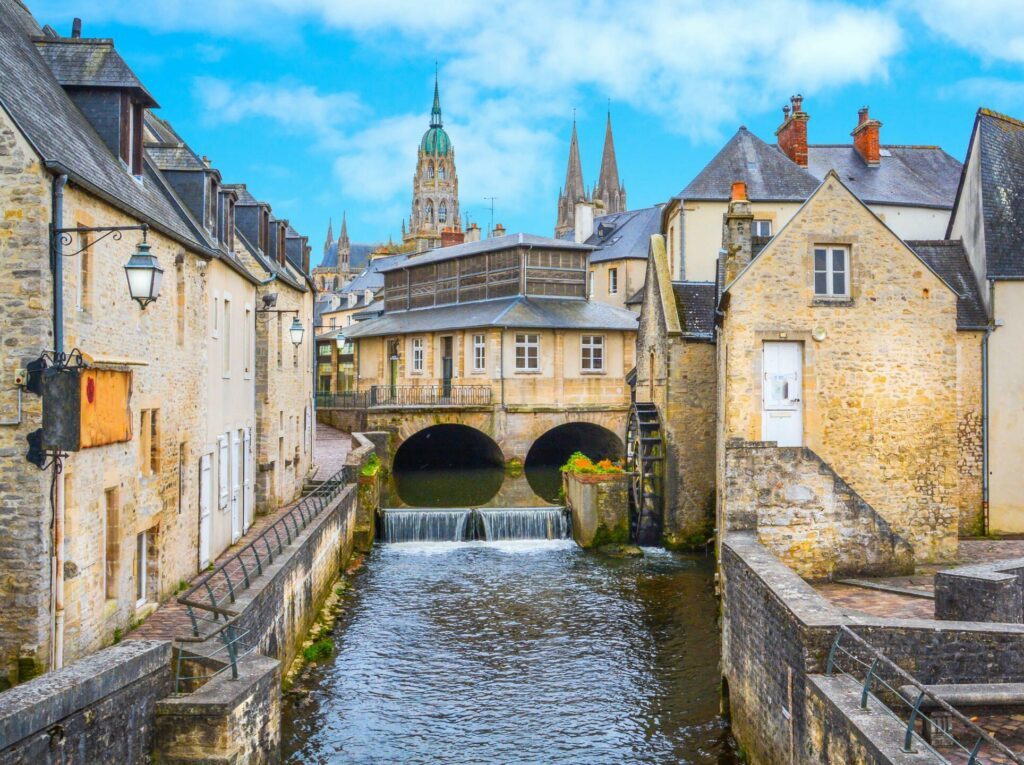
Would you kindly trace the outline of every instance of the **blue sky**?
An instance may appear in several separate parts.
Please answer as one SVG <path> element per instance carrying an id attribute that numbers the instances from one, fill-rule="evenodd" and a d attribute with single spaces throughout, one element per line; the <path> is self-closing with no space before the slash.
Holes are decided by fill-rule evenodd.
<path id="1" fill-rule="evenodd" d="M 73 16 L 83 17 L 83 35 L 109 37 L 161 104 L 161 111 L 198 153 L 207 155 L 228 182 L 243 182 L 310 239 L 317 259 L 329 219 L 346 212 L 354 241 L 396 240 L 409 207 L 416 146 L 428 123 L 435 59 L 439 62 L 444 121 L 455 146 L 462 211 L 485 227 L 490 213 L 485 197 L 495 196 L 496 218 L 510 230 L 550 233 L 564 173 L 572 115 L 576 109 L 585 181 L 592 185 L 598 172 L 607 99 L 611 104 L 619 166 L 633 208 L 655 204 L 678 192 L 742 123 L 770 142 L 790 93 L 804 94 L 811 143 L 847 143 L 861 105 L 883 122 L 882 142 L 938 144 L 962 161 L 975 109 L 981 104 L 1024 119 L 1024 3 L 1017 0 L 897 0 L 891 3 L 785 0 L 748 4 L 668 0 L 444 0 L 434 3 L 370 0 L 26 0 L 38 19 L 68 35 Z"/>

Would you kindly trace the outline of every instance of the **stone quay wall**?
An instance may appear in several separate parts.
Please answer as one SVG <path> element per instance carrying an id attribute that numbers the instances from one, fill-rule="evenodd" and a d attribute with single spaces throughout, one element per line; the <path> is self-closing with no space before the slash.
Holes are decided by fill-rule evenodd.
<path id="1" fill-rule="evenodd" d="M 753 532 L 728 532 L 722 545 L 720 563 L 722 594 L 722 657 L 723 689 L 734 733 L 752 765 L 797 762 L 866 764 L 916 762 L 893 754 L 892 730 L 882 724 L 865 725 L 839 679 L 825 676 L 829 648 L 844 624 L 923 684 L 1024 682 L 1024 625 L 846 616 L 757 541 Z"/>
<path id="2" fill-rule="evenodd" d="M 629 543 L 629 474 L 591 474 L 563 473 L 563 484 L 566 503 L 572 515 L 573 539 L 583 548 L 598 547 L 606 544 Z"/>
<path id="3" fill-rule="evenodd" d="M 734 439 L 725 447 L 725 476 L 722 490 L 726 529 L 734 530 L 755 530 L 758 540 L 801 576 L 807 579 L 827 579 L 837 576 L 890 575 L 913 572 L 914 554 L 912 547 L 828 465 L 810 449 L 798 447 L 779 448 L 772 442 L 744 442 Z"/>
<path id="4" fill-rule="evenodd" d="M 965 566 L 937 573 L 935 579 L 935 612 L 937 618 L 947 620 L 968 620 L 988 622 L 1024 623 L 1024 557 L 995 563 Z"/>
<path id="5" fill-rule="evenodd" d="M 171 642 L 143 640 L 124 642 L 93 654 L 83 660 L 20 685 L 0 695 L 0 765 L 20 765 L 24 763 L 87 763 L 114 762 L 129 765 L 147 765 L 154 740 L 154 711 L 158 700 L 173 690 L 171 667 Z"/>

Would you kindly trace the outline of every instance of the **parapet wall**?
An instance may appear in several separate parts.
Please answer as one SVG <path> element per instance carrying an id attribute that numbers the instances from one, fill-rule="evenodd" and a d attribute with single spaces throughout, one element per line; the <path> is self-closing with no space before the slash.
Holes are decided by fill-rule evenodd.
<path id="1" fill-rule="evenodd" d="M 722 594 L 722 671 L 733 731 L 753 765 L 787 762 L 814 763 L 874 763 L 915 762 L 892 753 L 891 731 L 880 725 L 866 728 L 832 683 L 823 683 L 829 650 L 841 626 L 846 625 L 922 683 L 1024 682 L 1024 625 L 872 617 L 846 614 L 831 604 L 759 542 L 753 531 L 729 532 L 722 543 L 720 563 Z"/>

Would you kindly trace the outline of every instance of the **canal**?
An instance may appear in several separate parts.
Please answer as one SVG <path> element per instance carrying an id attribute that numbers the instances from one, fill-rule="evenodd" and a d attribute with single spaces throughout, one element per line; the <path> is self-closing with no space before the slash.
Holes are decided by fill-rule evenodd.
<path id="1" fill-rule="evenodd" d="M 650 549 L 642 558 L 613 558 L 579 549 L 571 540 L 378 543 L 355 576 L 334 633 L 335 655 L 307 669 L 285 704 L 283 727 L 284 760 L 293 763 L 710 763 L 725 765 L 738 763 L 726 725 L 718 715 L 718 640 L 711 560 Z M 477 468 L 467 473 L 397 475 L 391 502 L 417 507 L 436 506 L 444 496 L 450 506 L 483 505 L 500 496 L 531 506 L 543 498 L 532 486 L 550 495 L 557 478 L 527 480 L 524 475 L 502 477 Z M 482 499 L 482 484 L 495 495 Z"/>

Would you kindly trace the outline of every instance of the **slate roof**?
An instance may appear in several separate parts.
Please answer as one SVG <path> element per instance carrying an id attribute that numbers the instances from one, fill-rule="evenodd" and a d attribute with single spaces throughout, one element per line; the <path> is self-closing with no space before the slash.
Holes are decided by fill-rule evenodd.
<path id="1" fill-rule="evenodd" d="M 355 270 L 364 267 L 369 260 L 370 253 L 374 251 L 378 245 L 367 243 L 350 243 L 350 269 Z M 333 241 L 324 255 L 318 267 L 323 268 L 336 268 L 338 264 L 337 241 Z"/>
<path id="2" fill-rule="evenodd" d="M 628 305 L 642 305 L 644 298 L 644 293 L 646 288 L 646 284 L 637 290 L 633 295 L 626 299 L 625 304 Z"/>
<path id="3" fill-rule="evenodd" d="M 143 104 L 148 107 L 158 107 L 157 102 L 114 48 L 113 40 L 104 38 L 55 38 L 47 36 L 34 39 L 36 47 L 58 81 L 65 86 L 132 89 L 139 95 Z"/>
<path id="4" fill-rule="evenodd" d="M 987 278 L 1024 278 L 1024 122 L 1009 117 L 987 109 L 980 109 L 976 119 L 976 129 L 971 142 L 979 141 L 980 175 L 985 248 L 986 274 Z M 963 211 L 969 215 L 973 211 Z"/>
<path id="5" fill-rule="evenodd" d="M 957 311 L 957 326 L 961 329 L 982 327 L 988 324 L 988 319 L 978 284 L 970 265 L 966 252 L 960 240 L 920 240 L 905 242 L 958 294 Z"/>
<path id="6" fill-rule="evenodd" d="M 341 290 L 342 294 L 355 291 L 361 292 L 366 289 L 370 289 L 376 292 L 384 287 L 384 281 L 383 270 L 401 265 L 410 259 L 409 253 L 403 253 L 375 259 L 368 262 L 362 272 L 357 275 Z"/>
<path id="7" fill-rule="evenodd" d="M 257 247 L 247 240 L 236 227 L 235 232 L 235 244 L 244 248 L 257 263 L 261 266 L 268 276 L 273 276 L 278 280 L 282 281 L 292 288 L 303 292 L 307 289 L 304 278 L 300 271 L 289 264 L 283 266 L 276 260 L 268 257 Z"/>
<path id="8" fill-rule="evenodd" d="M 454 305 L 385 313 L 379 317 L 346 328 L 346 335 L 352 338 L 482 327 L 616 330 L 637 330 L 638 318 L 634 312 L 590 301 L 555 298 L 518 297 L 479 301 Z"/>
<path id="9" fill-rule="evenodd" d="M 590 257 L 590 263 L 596 263 L 625 259 L 637 259 L 646 260 L 650 244 L 650 236 L 660 232 L 660 222 L 663 205 L 658 205 L 653 207 L 596 217 L 594 234 L 586 240 L 585 244 L 597 247 Z"/>
<path id="10" fill-rule="evenodd" d="M 672 287 L 676 301 L 680 324 L 684 334 L 711 339 L 714 333 L 716 300 L 716 285 L 712 282 L 682 282 L 672 281 Z"/>
<path id="11" fill-rule="evenodd" d="M 775 147 L 764 142 L 745 127 L 741 127 L 719 152 L 679 194 L 678 199 L 697 200 L 727 200 L 731 198 L 731 187 L 735 181 L 744 181 L 747 185 L 747 193 L 750 201 L 803 201 L 813 193 L 820 183 L 813 175 L 793 162 Z"/>
<path id="12" fill-rule="evenodd" d="M 869 167 L 852 145 L 842 145 L 808 145 L 808 170 L 819 180 L 823 180 L 830 170 L 835 170 L 843 182 L 858 198 L 869 204 L 887 204 L 952 209 L 961 171 L 961 163 L 937 146 L 909 146 L 881 145 L 881 157 L 878 167 Z"/>
<path id="13" fill-rule="evenodd" d="M 530 234 L 519 233 L 497 237 L 493 237 L 479 241 L 437 248 L 412 256 L 407 264 L 390 265 L 380 269 L 382 273 L 400 268 L 405 265 L 412 266 L 443 261 L 481 253 L 508 249 L 524 245 L 551 249 L 594 250 L 592 246 L 559 239 L 538 236 Z"/>
<path id="14" fill-rule="evenodd" d="M 130 214 L 193 249 L 212 255 L 209 244 L 177 206 L 159 176 L 159 170 L 146 158 L 144 180 L 140 182 L 127 172 L 64 91 L 29 38 L 40 35 L 41 30 L 26 9 L 16 0 L 0 0 L 0 101 L 44 161 L 56 172 L 66 171 L 73 182 L 107 199 Z"/>

